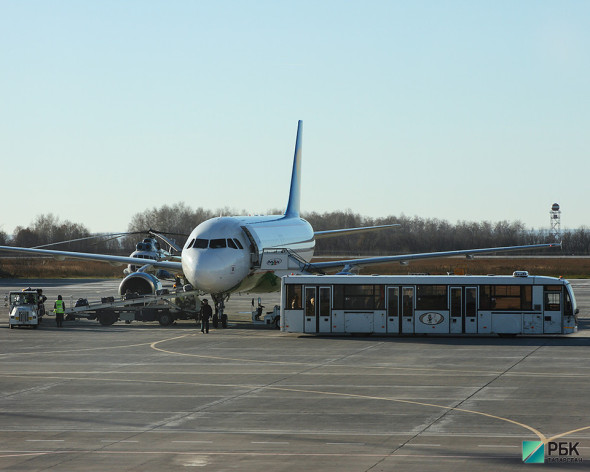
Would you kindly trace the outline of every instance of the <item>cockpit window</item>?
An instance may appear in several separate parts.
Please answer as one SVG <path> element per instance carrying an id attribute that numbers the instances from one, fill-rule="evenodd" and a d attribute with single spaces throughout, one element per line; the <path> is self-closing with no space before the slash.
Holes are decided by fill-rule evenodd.
<path id="1" fill-rule="evenodd" d="M 188 244 L 186 248 L 189 249 L 192 247 L 195 241 L 195 239 L 192 239 L 189 244 Z"/>
<path id="2" fill-rule="evenodd" d="M 206 239 L 196 239 L 193 247 L 199 249 L 204 249 L 208 247 L 209 243 L 210 242 Z"/>
<path id="3" fill-rule="evenodd" d="M 226 240 L 224 239 L 212 239 L 209 246 L 211 249 L 224 248 L 226 247 Z"/>
<path id="4" fill-rule="evenodd" d="M 233 240 L 231 239 L 227 239 L 227 243 L 228 247 L 235 249 L 237 249 L 237 247 Z"/>
<path id="5" fill-rule="evenodd" d="M 243 249 L 243 247 L 239 240 L 238 239 L 234 239 L 235 243 L 239 249 Z"/>

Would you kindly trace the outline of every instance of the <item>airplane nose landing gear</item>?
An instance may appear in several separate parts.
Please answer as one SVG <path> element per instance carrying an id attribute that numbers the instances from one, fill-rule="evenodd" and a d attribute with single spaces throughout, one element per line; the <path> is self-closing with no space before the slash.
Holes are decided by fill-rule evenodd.
<path id="1" fill-rule="evenodd" d="M 215 303 L 215 312 L 212 318 L 212 323 L 214 328 L 218 328 L 220 321 L 222 328 L 227 328 L 227 316 L 224 312 L 225 305 L 224 302 L 224 295 L 215 295 L 211 294 L 212 297 Z"/>

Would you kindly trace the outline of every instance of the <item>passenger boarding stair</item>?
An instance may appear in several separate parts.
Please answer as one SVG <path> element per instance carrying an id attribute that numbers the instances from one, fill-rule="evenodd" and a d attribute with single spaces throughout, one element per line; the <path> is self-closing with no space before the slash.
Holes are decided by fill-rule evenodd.
<path id="1" fill-rule="evenodd" d="M 309 263 L 302 258 L 295 252 L 286 248 L 280 248 L 278 249 L 267 249 L 263 251 L 260 261 L 260 269 L 272 271 L 278 276 L 287 275 L 294 273 L 306 273 L 319 272 L 313 269 L 313 265 Z"/>

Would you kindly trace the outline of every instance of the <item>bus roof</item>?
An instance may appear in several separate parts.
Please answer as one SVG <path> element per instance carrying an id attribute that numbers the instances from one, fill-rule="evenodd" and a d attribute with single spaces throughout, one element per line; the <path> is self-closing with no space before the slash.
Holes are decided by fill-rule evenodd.
<path id="1" fill-rule="evenodd" d="M 500 285 L 568 285 L 567 280 L 548 276 L 534 276 L 528 275 L 293 275 L 283 276 L 284 284 L 364 284 L 371 285 L 380 284 L 403 285 L 423 284 L 442 285 Z"/>

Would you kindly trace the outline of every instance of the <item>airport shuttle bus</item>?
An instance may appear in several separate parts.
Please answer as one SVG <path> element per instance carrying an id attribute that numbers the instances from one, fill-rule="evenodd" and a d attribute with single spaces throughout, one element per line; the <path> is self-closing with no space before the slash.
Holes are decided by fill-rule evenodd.
<path id="1" fill-rule="evenodd" d="M 282 278 L 281 297 L 281 329 L 286 332 L 347 334 L 354 333 L 371 333 L 405 335 L 441 334 L 458 335 L 494 334 L 509 335 L 569 334 L 577 331 L 577 309 L 573 291 L 568 281 L 551 277 L 531 276 L 525 271 L 519 271 L 510 276 L 441 276 L 419 275 L 414 276 L 346 275 L 290 275 Z"/>

